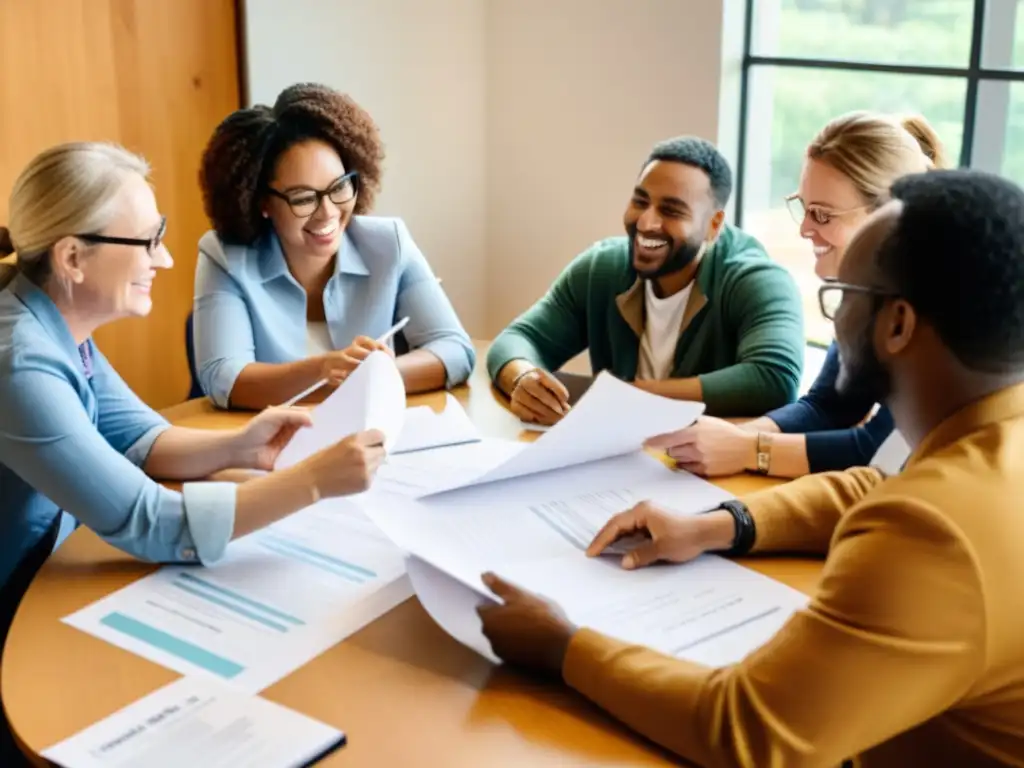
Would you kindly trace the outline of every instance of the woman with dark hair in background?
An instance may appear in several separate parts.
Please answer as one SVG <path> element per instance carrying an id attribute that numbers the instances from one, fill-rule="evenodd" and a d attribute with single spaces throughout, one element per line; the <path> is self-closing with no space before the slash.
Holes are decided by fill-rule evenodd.
<path id="1" fill-rule="evenodd" d="M 455 386 L 467 380 L 476 360 L 473 346 L 435 275 L 401 219 L 367 216 L 380 185 L 383 151 L 376 124 L 352 99 L 323 85 L 299 84 L 282 91 L 273 107 L 259 105 L 231 113 L 216 130 L 204 154 L 200 178 L 206 210 L 214 229 L 202 237 L 196 275 L 194 327 L 197 372 L 202 388 L 219 407 L 260 408 L 288 400 L 318 382 L 340 383 L 368 353 L 383 346 L 376 340 L 401 318 L 410 318 L 402 334 L 409 351 L 396 359 L 409 393 Z"/>

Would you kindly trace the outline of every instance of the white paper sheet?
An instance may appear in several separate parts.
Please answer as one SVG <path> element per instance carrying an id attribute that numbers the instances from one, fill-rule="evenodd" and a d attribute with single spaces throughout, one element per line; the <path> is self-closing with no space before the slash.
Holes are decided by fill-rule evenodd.
<path id="1" fill-rule="evenodd" d="M 287 708 L 210 679 L 184 677 L 148 695 L 43 752 L 44 757 L 66 768 L 183 768 L 296 768 L 308 764 L 344 743 L 346 736 L 342 732 Z"/>
<path id="2" fill-rule="evenodd" d="M 497 602 L 494 597 L 486 594 L 486 590 L 474 589 L 461 581 L 415 556 L 410 556 L 407 561 L 407 571 L 412 585 L 421 603 L 434 620 L 451 636 L 493 663 L 500 663 L 482 632 L 476 608 L 480 604 Z"/>
<path id="3" fill-rule="evenodd" d="M 358 500 L 370 518 L 396 545 L 473 581 L 484 570 L 510 563 L 538 560 L 565 554 L 581 553 L 609 518 L 643 500 L 653 500 L 683 515 L 712 509 L 732 495 L 689 473 L 672 471 L 652 456 L 635 453 L 552 472 L 506 480 L 487 485 L 467 487 L 441 496 L 416 499 L 387 493 L 367 494 Z"/>
<path id="4" fill-rule="evenodd" d="M 392 450 L 402 431 L 406 408 L 404 383 L 393 358 L 383 352 L 374 352 L 368 356 L 334 392 L 312 410 L 313 426 L 299 431 L 281 452 L 275 464 L 276 469 L 287 468 L 352 434 L 376 428 L 385 434 L 385 449 Z"/>
<path id="5" fill-rule="evenodd" d="M 258 692 L 393 608 L 413 593 L 404 572 L 404 553 L 388 540 L 352 501 L 330 498 L 230 544 L 224 560 L 210 567 L 168 566 L 64 618 L 65 623 L 184 674 L 205 674 L 230 682 L 249 692 Z"/>
<path id="6" fill-rule="evenodd" d="M 514 457 L 482 474 L 467 472 L 459 480 L 437 490 L 434 494 L 463 487 L 554 470 L 639 451 L 647 438 L 690 425 L 705 410 L 702 403 L 673 400 L 642 391 L 603 372 L 597 378 L 577 404 L 562 420 Z"/>
<path id="7" fill-rule="evenodd" d="M 622 570 L 616 558 L 588 558 L 579 553 L 569 553 L 545 559 L 511 563 L 491 569 L 505 580 L 548 599 L 560 606 L 572 623 L 630 643 L 646 646 L 672 656 L 715 667 L 736 663 L 769 640 L 796 610 L 804 606 L 808 598 L 795 590 L 718 556 L 706 555 L 686 564 L 657 566 L 635 571 Z M 437 623 L 456 640 L 493 662 L 497 661 L 481 629 L 475 607 L 487 600 L 479 577 L 412 557 L 417 573 L 414 585 L 418 598 Z"/>
<path id="8" fill-rule="evenodd" d="M 494 657 L 481 633 L 475 607 L 488 595 L 480 576 L 490 570 L 530 590 L 539 592 L 557 602 L 575 623 L 710 666 L 735 662 L 766 641 L 806 599 L 802 594 L 755 572 L 718 557 L 707 556 L 685 566 L 660 566 L 628 573 L 619 566 L 620 556 L 588 559 L 583 552 L 609 518 L 644 500 L 651 500 L 681 515 L 703 512 L 731 497 L 725 491 L 688 473 L 671 470 L 652 456 L 636 452 L 559 470 L 462 488 L 442 495 L 412 498 L 383 493 L 363 499 L 368 516 L 399 546 L 410 553 L 409 574 L 418 598 L 439 625 L 456 639 L 492 661 Z"/>
<path id="9" fill-rule="evenodd" d="M 403 496 L 419 496 L 452 483 L 469 472 L 481 473 L 502 463 L 525 448 L 525 442 L 488 438 L 477 442 L 437 448 L 425 451 L 391 454 L 377 472 L 370 490 L 371 495 L 384 491 Z"/>
<path id="10" fill-rule="evenodd" d="M 406 409 L 403 426 L 399 437 L 392 451 L 394 455 L 436 448 L 478 442 L 483 438 L 469 418 L 459 401 L 447 392 L 444 410 L 436 412 L 428 406 L 417 406 Z"/>

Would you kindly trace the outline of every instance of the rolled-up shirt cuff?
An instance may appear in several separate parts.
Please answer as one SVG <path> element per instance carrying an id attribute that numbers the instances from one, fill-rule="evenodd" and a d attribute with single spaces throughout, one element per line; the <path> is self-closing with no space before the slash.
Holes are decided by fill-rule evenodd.
<path id="1" fill-rule="evenodd" d="M 475 363 L 475 353 L 470 342 L 456 339 L 445 338 L 431 341 L 419 347 L 439 358 L 445 367 L 446 375 L 446 387 L 450 389 L 465 382 L 471 374 Z"/>
<path id="2" fill-rule="evenodd" d="M 182 553 L 183 559 L 197 559 L 205 565 L 211 565 L 220 559 L 233 535 L 236 509 L 237 487 L 236 483 L 208 482 L 184 483 L 182 490 L 186 520 L 194 549 L 194 557 L 189 557 L 187 552 Z"/>
<path id="3" fill-rule="evenodd" d="M 199 378 L 208 380 L 201 382 L 209 397 L 217 407 L 224 409 L 229 407 L 231 392 L 236 381 L 241 372 L 251 361 L 227 358 L 217 362 L 214 369 L 212 376 L 202 377 Z"/>
<path id="4" fill-rule="evenodd" d="M 153 446 L 158 437 L 171 426 L 168 422 L 160 420 L 163 422 L 151 428 L 142 435 L 136 442 L 131 445 L 125 453 L 125 457 L 134 464 L 140 468 L 144 467 Z"/>

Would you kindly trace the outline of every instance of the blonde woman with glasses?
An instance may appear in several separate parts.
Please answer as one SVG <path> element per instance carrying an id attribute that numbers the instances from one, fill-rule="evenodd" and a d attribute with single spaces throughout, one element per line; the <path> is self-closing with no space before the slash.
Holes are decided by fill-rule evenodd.
<path id="1" fill-rule="evenodd" d="M 705 416 L 690 428 L 653 438 L 648 445 L 665 450 L 681 468 L 706 476 L 722 476 L 747 471 L 787 478 L 869 464 L 884 442 L 899 447 L 899 434 L 893 434 L 893 418 L 884 406 L 872 413 L 877 403 L 857 392 L 838 395 L 835 385 L 840 368 L 836 344 L 831 345 L 818 378 L 805 396 L 756 420 L 738 425 Z M 833 282 L 849 241 L 866 218 L 887 199 L 891 184 L 902 176 L 946 165 L 941 142 L 928 122 L 920 115 L 901 118 L 860 111 L 840 116 L 827 124 L 807 148 L 798 190 L 785 199 L 802 237 L 811 243 L 816 275 L 825 282 L 819 295 L 822 313 L 830 320 L 843 291 Z"/>
<path id="2" fill-rule="evenodd" d="M 201 480 L 226 468 L 271 469 L 277 456 L 296 431 L 310 423 L 308 414 L 297 409 L 268 409 L 238 431 L 206 431 L 172 427 L 131 392 L 90 338 L 99 327 L 121 318 L 146 316 L 152 307 L 151 285 L 173 262 L 163 241 L 166 224 L 148 182 L 146 161 L 114 145 L 78 142 L 49 149 L 32 160 L 13 185 L 8 227 L 0 227 L 0 256 L 16 253 L 16 262 L 0 272 L 0 622 L 1 643 L 16 606 L 34 572 L 54 547 L 63 516 L 89 527 L 113 545 L 143 560 L 209 564 L 220 558 L 230 540 L 267 525 L 322 498 L 363 491 L 383 456 L 382 436 L 374 431 L 355 435 L 289 469 L 260 476 L 243 484 Z M 181 492 L 167 489 L 157 479 L 185 481 Z M 6 730 L 0 727 L 0 749 Z"/>

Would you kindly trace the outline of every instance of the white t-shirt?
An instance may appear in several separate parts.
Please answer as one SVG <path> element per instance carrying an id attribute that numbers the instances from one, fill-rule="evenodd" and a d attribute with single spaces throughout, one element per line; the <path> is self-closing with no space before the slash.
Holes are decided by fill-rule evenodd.
<path id="1" fill-rule="evenodd" d="M 326 322 L 307 322 L 307 354 L 311 356 L 324 354 L 333 350 L 333 346 L 328 327 Z"/>
<path id="2" fill-rule="evenodd" d="M 655 295 L 653 281 L 645 280 L 645 297 L 646 317 L 644 331 L 641 341 L 637 378 L 643 380 L 661 380 L 669 378 L 673 364 L 683 318 L 691 291 L 693 282 L 682 290 L 671 296 L 659 298 Z"/>

